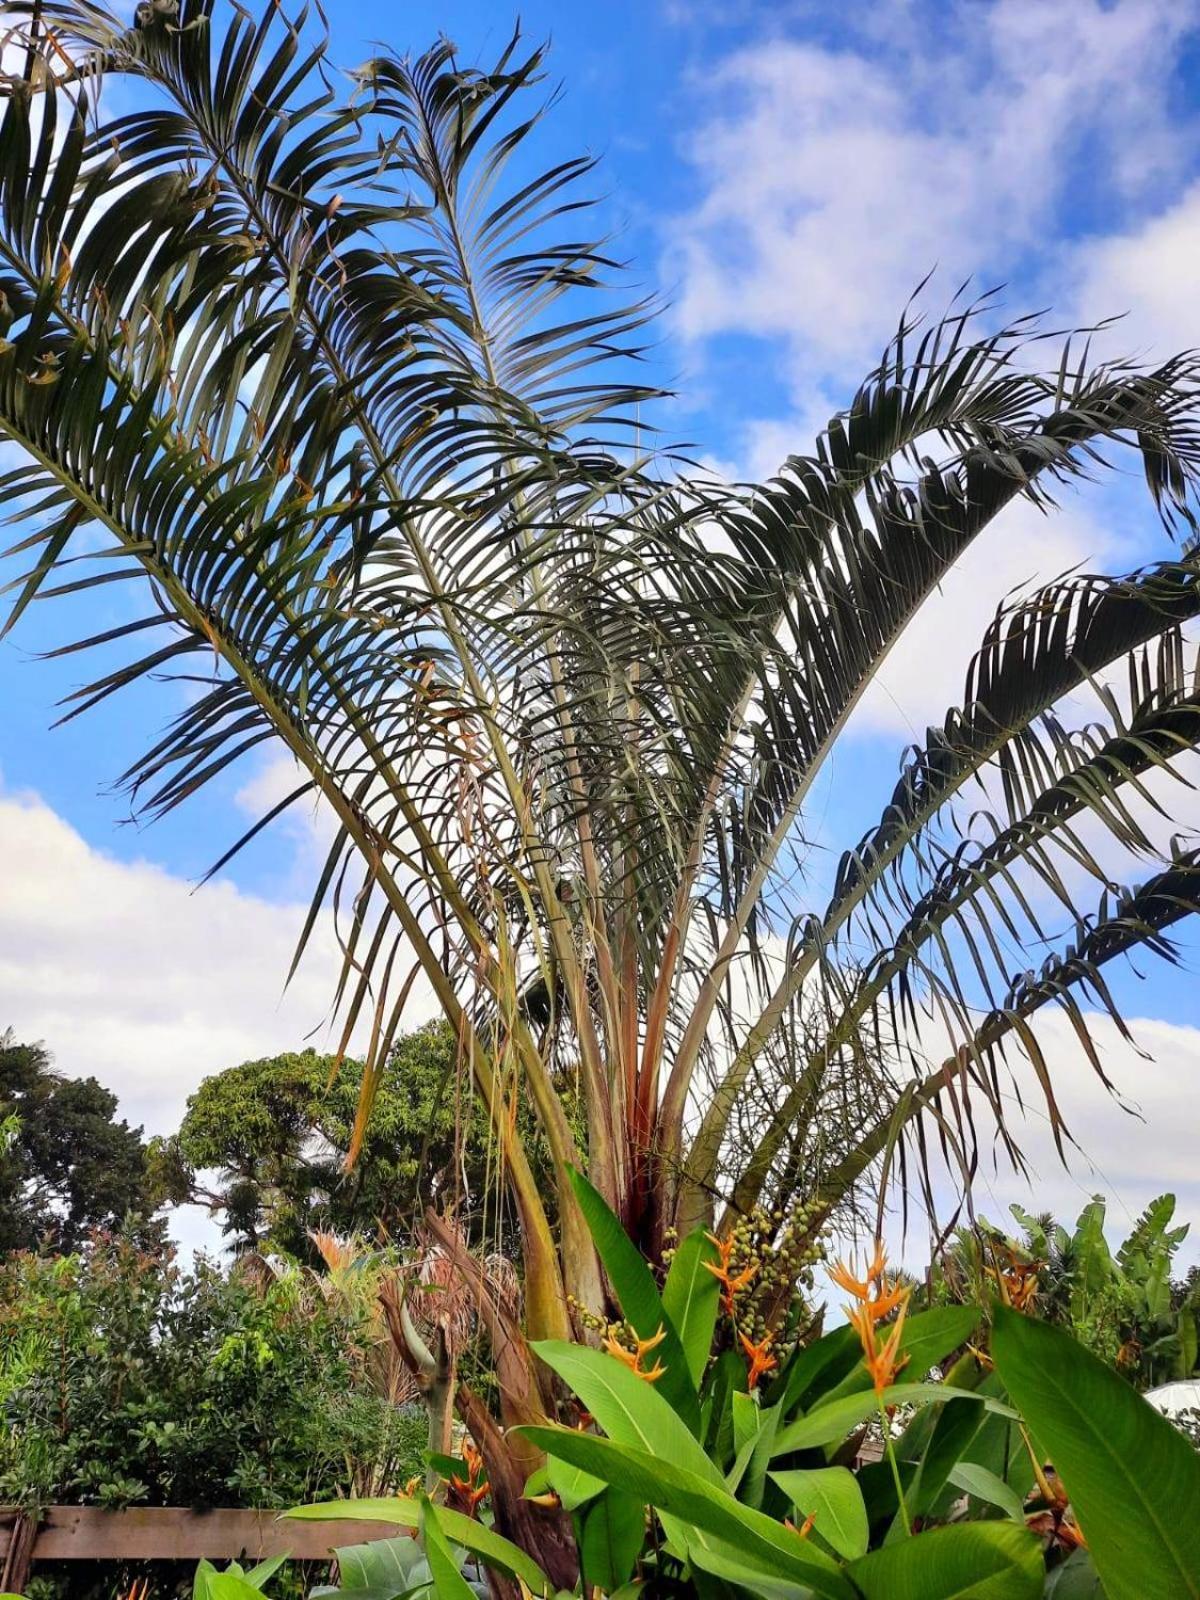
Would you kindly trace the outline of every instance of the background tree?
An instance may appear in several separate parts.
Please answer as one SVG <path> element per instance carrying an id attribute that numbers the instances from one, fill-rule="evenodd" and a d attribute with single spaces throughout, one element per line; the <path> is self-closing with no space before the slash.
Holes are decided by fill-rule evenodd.
<path id="1" fill-rule="evenodd" d="M 206 1079 L 190 1098 L 178 1135 L 158 1148 L 157 1158 L 164 1168 L 174 1164 L 189 1196 L 223 1215 L 223 1231 L 239 1249 L 276 1250 L 316 1262 L 310 1231 L 404 1239 L 429 1203 L 456 1212 L 469 1236 L 478 1236 L 503 1198 L 494 1165 L 494 1144 L 478 1100 L 462 1092 L 455 1041 L 446 1024 L 436 1022 L 397 1040 L 376 1087 L 373 1114 L 352 1170 L 345 1168 L 362 1088 L 363 1062 L 305 1051 L 245 1062 Z M 198 1177 L 206 1168 L 217 1171 L 213 1185 Z"/>
<path id="2" fill-rule="evenodd" d="M 94 1078 L 71 1079 L 54 1072 L 50 1055 L 42 1044 L 18 1044 L 11 1031 L 0 1036 L 0 1118 L 8 1123 L 7 1135 L 0 1143 L 0 1254 L 20 1249 L 73 1250 L 94 1227 L 117 1227 L 130 1218 L 145 1220 L 153 1214 L 157 1197 L 150 1179 L 142 1130 L 116 1118 L 117 1098 Z"/>
<path id="3" fill-rule="evenodd" d="M 350 1154 L 357 1153 L 416 976 L 430 986 L 491 1129 L 520 1224 L 524 1323 L 499 1318 L 484 1274 L 465 1260 L 491 1324 L 504 1423 L 537 1422 L 555 1402 L 525 1345 L 612 1310 L 572 1177 L 580 1166 L 655 1263 L 670 1229 L 710 1221 L 726 1236 L 757 1206 L 861 1070 L 877 1079 L 864 1124 L 807 1178 L 805 1226 L 814 1230 L 901 1139 L 920 1157 L 932 1135 L 969 1179 L 980 1129 L 1006 1128 L 1006 1075 L 1024 1061 L 1058 1133 L 1064 1124 L 1036 1029 L 1047 1006 L 1064 1012 L 1099 1070 L 1084 1002 L 1116 1010 L 1104 969 L 1132 950 L 1172 954 L 1171 930 L 1199 904 L 1200 849 L 1165 826 L 1181 759 L 1200 741 L 1192 624 L 1200 610 L 1200 563 L 1168 542 L 1193 521 L 1200 363 L 1100 364 L 1072 340 L 1041 363 L 1043 329 L 962 305 L 926 328 L 907 312 L 879 364 L 811 448 L 761 487 L 698 479 L 650 433 L 655 408 L 635 365 L 648 308 L 612 293 L 612 258 L 587 224 L 583 160 L 530 162 L 541 57 L 512 43 L 491 71 L 463 67 L 445 41 L 420 57 L 388 52 L 339 78 L 323 41 L 282 10 L 155 0 L 126 21 L 90 0 L 16 0 L 26 35 L 0 123 L 0 264 L 7 330 L 0 351 L 0 429 L 22 453 L 0 495 L 26 515 L 10 626 L 36 595 L 106 578 L 144 578 L 144 614 L 102 637 L 131 656 L 74 697 L 77 712 L 142 677 L 204 680 L 125 778 L 148 816 L 172 810 L 269 739 L 296 761 L 296 787 L 246 837 L 298 800 L 319 795 L 337 828 L 301 939 L 330 911 L 345 954 L 336 994 L 347 1042 L 361 1023 L 371 1038 Z M 827 894 L 802 877 L 807 800 L 880 663 L 955 562 L 1021 497 L 1041 508 L 1119 451 L 1140 464 L 1164 528 L 1161 558 L 1127 574 L 1074 573 L 1003 602 L 944 721 L 908 752 L 871 828 L 847 840 Z M 464 1384 L 458 1397 L 487 1456 L 499 1524 L 552 1552 L 555 1582 L 574 1581 L 563 1521 L 520 1500 L 528 1463 Z M 773 1058 L 789 1085 L 739 1149 L 731 1120 L 752 1075 Z M 518 1114 L 536 1114 L 554 1182 L 536 1172 Z M 583 1112 L 574 1127 L 559 1089 L 577 1082 Z M 94 85 L 121 82 L 110 116 Z"/>

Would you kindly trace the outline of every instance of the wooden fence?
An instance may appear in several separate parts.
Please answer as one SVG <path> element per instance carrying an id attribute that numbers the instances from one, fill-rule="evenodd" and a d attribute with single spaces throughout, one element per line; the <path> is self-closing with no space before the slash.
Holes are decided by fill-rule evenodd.
<path id="1" fill-rule="evenodd" d="M 396 1536 L 401 1531 L 396 1525 L 371 1521 L 306 1522 L 280 1519 L 275 1512 L 227 1508 L 198 1511 L 177 1507 L 155 1508 L 137 1507 L 115 1512 L 94 1507 L 50 1506 L 36 1522 L 14 1507 L 0 1507 L 0 1592 L 22 1593 L 33 1562 L 56 1560 L 138 1560 L 261 1559 L 282 1553 L 298 1560 L 327 1560 L 332 1548 Z"/>

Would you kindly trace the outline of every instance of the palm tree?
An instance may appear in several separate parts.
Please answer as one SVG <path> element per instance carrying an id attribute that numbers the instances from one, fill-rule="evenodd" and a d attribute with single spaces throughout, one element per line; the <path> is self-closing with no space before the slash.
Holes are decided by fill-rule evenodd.
<path id="1" fill-rule="evenodd" d="M 35 597 L 136 578 L 144 614 L 79 645 L 128 643 L 131 658 L 72 697 L 71 717 L 142 678 L 183 680 L 190 692 L 168 728 L 123 777 L 144 815 L 162 816 L 267 742 L 295 759 L 296 787 L 239 842 L 314 795 L 338 826 L 299 947 L 324 909 L 335 910 L 345 959 L 335 999 L 345 1034 L 370 1034 L 359 1126 L 418 977 L 455 1031 L 462 1071 L 485 1106 L 521 1228 L 524 1323 L 490 1308 L 506 1423 L 538 1417 L 550 1404 L 524 1339 L 571 1334 L 579 1310 L 604 1315 L 606 1287 L 569 1176 L 585 1170 L 653 1260 L 669 1230 L 704 1222 L 727 1232 L 759 1206 L 812 1232 L 886 1156 L 939 1139 L 969 1173 L 980 1112 L 1004 1125 L 1004 1053 L 1025 1058 L 1061 1131 L 1038 1015 L 1064 1010 L 1100 1071 L 1081 998 L 1112 1008 L 1103 968 L 1132 949 L 1171 954 L 1170 928 L 1196 907 L 1200 857 L 1190 844 L 1159 848 L 1144 817 L 1200 734 L 1200 705 L 1185 629 L 1200 609 L 1200 565 L 1185 553 L 1120 576 L 1072 574 L 1002 606 L 980 645 L 959 705 L 908 754 L 876 825 L 844 852 L 828 904 L 806 905 L 794 865 L 812 787 L 886 653 L 956 560 L 1018 498 L 1040 506 L 1116 448 L 1136 452 L 1167 531 L 1190 525 L 1198 362 L 1096 366 L 1071 342 L 1042 370 L 1035 322 L 989 332 L 977 306 L 923 329 L 907 316 L 878 366 L 816 444 L 763 487 L 716 485 L 659 444 L 636 360 L 650 306 L 622 302 L 580 193 L 589 161 L 530 162 L 542 57 L 513 41 L 491 72 L 462 68 L 445 42 L 415 60 L 385 53 L 345 78 L 303 21 L 202 0 L 148 0 L 132 28 L 88 0 L 26 0 L 0 125 L 0 428 L 21 454 L 0 480 L 27 558 L 8 626 Z M 535 1107 L 555 1177 L 544 1194 L 516 1126 L 519 1099 Z M 1063 723 L 1063 702 L 1086 693 L 1095 704 L 1078 732 Z M 971 784 L 989 785 L 973 815 L 961 803 Z M 578 1084 L 581 1115 L 564 1110 L 564 1083 Z"/>

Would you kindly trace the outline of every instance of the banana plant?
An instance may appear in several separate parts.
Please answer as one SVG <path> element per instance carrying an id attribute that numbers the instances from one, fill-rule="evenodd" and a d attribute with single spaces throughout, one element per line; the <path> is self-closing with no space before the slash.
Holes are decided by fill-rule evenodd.
<path id="1" fill-rule="evenodd" d="M 478 1096 L 520 1227 L 523 1318 L 493 1317 L 501 1400 L 483 1447 L 493 1485 L 517 1483 L 516 1428 L 554 1421 L 559 1396 L 532 1343 L 568 1343 L 612 1306 L 572 1173 L 581 1167 L 649 1262 L 703 1223 L 724 1241 L 755 1208 L 790 1229 L 802 1204 L 810 1239 L 888 1154 L 919 1158 L 934 1135 L 969 1175 L 977 1112 L 1006 1128 L 1003 1057 L 1022 1059 L 1060 1137 L 1065 1123 L 1037 1027 L 1047 1009 L 1066 1014 L 1099 1072 L 1085 1001 L 1118 1014 L 1105 970 L 1134 951 L 1172 957 L 1172 929 L 1198 905 L 1200 852 L 1154 836 L 1200 728 L 1190 625 L 1200 611 L 1200 562 L 1169 540 L 1193 525 L 1200 359 L 1098 364 L 1078 339 L 1044 360 L 1044 328 L 957 301 L 940 321 L 907 310 L 879 362 L 817 440 L 764 485 L 717 484 L 666 446 L 640 362 L 652 306 L 622 296 L 611 253 L 588 216 L 588 159 L 535 160 L 544 54 L 514 38 L 489 70 L 462 64 L 448 42 L 338 70 L 318 12 L 204 0 L 144 0 L 133 19 L 94 0 L 8 0 L 0 153 L 0 501 L 16 524 L 8 628 L 38 599 L 88 592 L 126 596 L 131 609 L 65 648 L 100 651 L 101 665 L 64 709 L 69 719 L 136 684 L 161 683 L 173 720 L 122 776 L 133 805 L 148 819 L 196 802 L 238 764 L 271 751 L 295 777 L 214 870 L 292 806 L 320 806 L 334 832 L 296 952 L 329 916 L 344 957 L 333 997 L 343 1044 L 368 1038 L 356 1150 L 382 1068 L 419 979 L 455 1034 L 462 1091 Z M 1140 466 L 1164 532 L 1157 558 L 1129 573 L 1072 573 L 999 603 L 954 705 L 907 753 L 872 826 L 845 839 L 830 891 L 810 894 L 796 869 L 813 792 L 886 656 L 956 562 L 1022 501 L 1041 510 L 1118 455 Z M 515 1112 L 535 1113 L 552 1178 L 540 1185 Z M 503 1516 L 531 1549 L 547 1536 L 512 1495 Z M 460 1384 L 459 1411 L 484 1433 L 487 1408 Z"/>
<path id="2" fill-rule="evenodd" d="M 1176 1198 L 1168 1193 L 1153 1199 L 1114 1253 L 1105 1236 L 1106 1202 L 1097 1195 L 1084 1207 L 1072 1231 L 1047 1216 L 1033 1216 L 1017 1204 L 1010 1209 L 1023 1234 L 1015 1239 L 981 1217 L 974 1231 L 962 1230 L 931 1276 L 940 1292 L 970 1301 L 1018 1272 L 1028 1303 L 1021 1308 L 1069 1330 L 1078 1340 L 1114 1364 L 1141 1388 L 1191 1376 L 1197 1365 L 1197 1288 L 1172 1282 L 1174 1257 L 1189 1231 L 1187 1224 L 1172 1227 Z"/>

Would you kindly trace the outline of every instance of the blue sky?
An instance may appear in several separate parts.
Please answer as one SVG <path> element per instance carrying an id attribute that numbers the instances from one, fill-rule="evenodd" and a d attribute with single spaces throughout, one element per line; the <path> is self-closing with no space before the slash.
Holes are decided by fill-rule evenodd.
<path id="1" fill-rule="evenodd" d="M 934 271 L 924 302 L 935 313 L 963 281 L 1007 285 L 1002 302 L 1014 313 L 1052 305 L 1059 325 L 1128 313 L 1103 342 L 1108 353 L 1157 355 L 1200 342 L 1200 4 L 1193 0 L 937 0 L 884 0 L 859 8 L 730 0 L 610 0 L 564 6 L 535 1 L 520 10 L 527 40 L 552 40 L 547 79 L 564 90 L 540 137 L 546 160 L 584 150 L 598 155 L 602 213 L 637 284 L 665 302 L 650 374 L 676 395 L 661 412 L 662 431 L 730 473 L 763 475 L 810 440 L 884 344 L 917 281 Z M 269 759 L 246 768 L 164 823 L 140 829 L 108 785 L 172 710 L 168 691 L 144 687 L 53 733 L 54 702 L 84 679 L 80 660 L 36 661 L 36 653 L 119 619 L 124 597 L 104 590 L 89 598 L 36 607 L 0 649 L 0 1023 L 46 1039 L 67 1071 L 94 1071 L 118 1090 L 132 1117 L 165 1131 L 201 1074 L 251 1054 L 290 1047 L 322 1018 L 328 978 L 318 959 L 282 1001 L 278 989 L 319 840 L 299 817 L 246 852 L 221 884 L 192 895 L 190 886 L 279 782 Z M 1067 501 L 1051 522 L 1022 507 L 964 565 L 894 657 L 816 803 L 817 839 L 852 836 L 885 802 L 901 750 L 956 696 L 971 649 L 1004 590 L 1077 564 L 1120 567 L 1165 551 L 1164 535 L 1126 472 Z M 1145 981 L 1122 980 L 1121 996 L 1159 1060 L 1152 1068 L 1112 1043 L 1124 1086 L 1150 1120 L 1139 1128 L 1094 1094 L 1066 1038 L 1058 1041 L 1063 1074 L 1076 1091 L 1080 1130 L 1104 1177 L 1044 1178 L 1064 1203 L 1101 1182 L 1132 1208 L 1164 1183 L 1187 1184 L 1200 1128 L 1200 1015 L 1194 973 L 1166 974 L 1145 962 Z M 507 41 L 516 13 L 493 0 L 391 5 L 330 0 L 334 59 L 352 67 L 381 39 L 414 51 L 445 32 L 467 61 L 487 66 Z"/>

